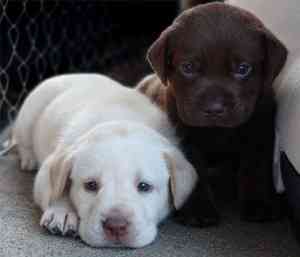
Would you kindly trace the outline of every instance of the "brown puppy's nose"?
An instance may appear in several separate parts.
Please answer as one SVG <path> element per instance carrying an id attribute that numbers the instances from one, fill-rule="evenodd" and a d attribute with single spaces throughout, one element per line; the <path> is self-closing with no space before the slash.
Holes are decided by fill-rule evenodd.
<path id="1" fill-rule="evenodd" d="M 128 220 L 123 217 L 109 217 L 103 222 L 102 223 L 105 234 L 109 236 L 109 237 L 118 238 L 118 237 L 126 235 L 128 232 L 128 228 L 129 224 Z"/>
<path id="2" fill-rule="evenodd" d="M 218 101 L 216 102 L 209 103 L 205 106 L 204 110 L 205 114 L 210 115 L 221 115 L 225 112 L 225 108 L 223 103 Z"/>

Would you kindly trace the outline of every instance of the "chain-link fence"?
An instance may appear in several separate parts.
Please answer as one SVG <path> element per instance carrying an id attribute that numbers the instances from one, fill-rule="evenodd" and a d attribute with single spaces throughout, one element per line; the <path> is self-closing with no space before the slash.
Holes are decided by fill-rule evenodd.
<path id="1" fill-rule="evenodd" d="M 99 1 L 25 0 L 21 1 L 13 0 L 0 0 L 0 124 L 0 128 L 13 119 L 24 98 L 28 93 L 39 81 L 56 74 L 75 72 L 99 72 L 107 74 L 128 85 L 132 85 L 149 70 L 144 58 L 146 49 L 163 28 L 169 24 L 176 14 L 177 8 L 176 1 Z"/>

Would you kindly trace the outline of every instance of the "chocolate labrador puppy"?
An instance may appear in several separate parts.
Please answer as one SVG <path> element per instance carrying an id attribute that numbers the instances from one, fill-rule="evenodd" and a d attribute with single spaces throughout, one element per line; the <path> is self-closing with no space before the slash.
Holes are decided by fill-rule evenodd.
<path id="1" fill-rule="evenodd" d="M 182 146 L 191 162 L 195 165 L 200 176 L 198 187 L 179 213 L 179 219 L 185 223 L 202 227 L 216 224 L 219 220 L 219 215 L 215 204 L 212 186 L 219 178 L 213 172 L 221 167 L 223 176 L 228 177 L 231 171 L 236 171 L 237 189 L 242 217 L 249 221 L 263 221 L 278 218 L 280 213 L 279 200 L 273 187 L 272 174 L 274 130 L 274 119 L 276 108 L 273 94 L 272 83 L 282 68 L 287 57 L 287 49 L 255 16 L 244 10 L 222 3 L 210 3 L 195 7 L 184 12 L 167 28 L 153 44 L 148 51 L 148 59 L 156 75 L 150 75 L 140 82 L 138 89 L 149 96 L 168 112 L 169 116 L 182 140 Z M 232 185 L 228 184 L 227 190 L 231 190 Z"/>

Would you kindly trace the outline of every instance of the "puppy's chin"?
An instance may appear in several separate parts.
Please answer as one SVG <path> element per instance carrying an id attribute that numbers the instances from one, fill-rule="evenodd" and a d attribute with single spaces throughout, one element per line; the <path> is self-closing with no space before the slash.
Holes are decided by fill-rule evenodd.
<path id="1" fill-rule="evenodd" d="M 104 232 L 99 225 L 92 224 L 88 222 L 84 222 L 80 224 L 79 231 L 80 238 L 87 244 L 93 247 L 98 248 L 117 248 L 115 247 L 122 248 L 140 248 L 146 246 L 150 244 L 155 240 L 157 233 L 157 227 L 154 225 L 150 225 L 144 229 L 142 228 L 138 230 L 134 228 L 125 236 L 117 240 L 112 240 L 106 237 Z"/>
<path id="2" fill-rule="evenodd" d="M 207 115 L 203 113 L 202 114 L 200 110 L 198 113 L 191 113 L 187 114 L 183 111 L 178 113 L 181 120 L 184 124 L 189 126 L 192 127 L 215 127 L 234 128 L 240 126 L 245 123 L 246 123 L 250 116 L 251 116 L 251 112 L 247 113 L 242 114 L 244 115 L 239 115 L 235 113 L 231 113 L 223 115 Z"/>
<path id="3" fill-rule="evenodd" d="M 232 128 L 240 126 L 243 122 L 237 121 L 235 122 L 231 120 L 229 121 L 224 119 L 224 120 L 217 117 L 212 117 L 208 118 L 202 117 L 204 118 L 200 118 L 191 120 L 186 119 L 182 119 L 185 124 L 191 127 L 217 127 Z"/>

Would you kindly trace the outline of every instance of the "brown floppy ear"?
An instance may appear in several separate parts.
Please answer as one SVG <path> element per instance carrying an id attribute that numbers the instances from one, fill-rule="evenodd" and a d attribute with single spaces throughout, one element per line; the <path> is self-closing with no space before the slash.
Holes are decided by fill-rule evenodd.
<path id="1" fill-rule="evenodd" d="M 148 50 L 147 55 L 147 59 L 150 64 L 152 68 L 156 73 L 164 85 L 166 85 L 167 79 L 167 69 L 169 65 L 169 61 L 170 57 L 168 51 L 168 43 L 170 34 L 175 30 L 175 26 L 171 24 L 167 29 L 163 31 L 157 40 L 152 44 Z"/>
<path id="2" fill-rule="evenodd" d="M 163 154 L 167 164 L 170 174 L 170 184 L 172 196 L 173 204 L 176 210 L 180 209 L 187 199 L 192 192 L 198 180 L 198 176 L 194 168 L 186 159 L 180 151 L 174 149 L 174 151 Z"/>
<path id="3" fill-rule="evenodd" d="M 286 61 L 288 53 L 288 51 L 284 44 L 271 32 L 267 29 L 265 28 L 260 29 L 263 33 L 265 48 L 266 58 L 264 62 L 265 82 L 265 88 L 271 88 L 274 81 L 282 69 Z"/>

